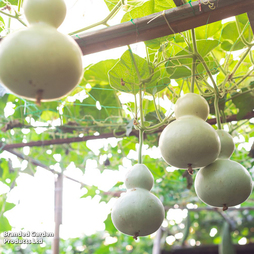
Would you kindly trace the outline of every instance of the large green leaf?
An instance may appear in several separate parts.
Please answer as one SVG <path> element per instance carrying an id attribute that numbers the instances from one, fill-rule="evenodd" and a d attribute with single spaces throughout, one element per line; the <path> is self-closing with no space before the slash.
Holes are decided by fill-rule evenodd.
<path id="1" fill-rule="evenodd" d="M 224 40 L 221 45 L 221 48 L 226 51 L 232 51 L 239 50 L 245 47 L 245 46 L 239 37 L 239 35 L 236 24 L 235 22 L 229 22 L 223 29 L 221 35 L 221 36 Z M 251 39 L 249 38 L 251 31 L 250 33 L 249 29 L 246 29 L 243 34 L 244 38 L 248 41 Z M 241 25 L 240 26 L 242 30 L 244 25 L 241 22 L 239 25 Z"/>
<path id="2" fill-rule="evenodd" d="M 221 43 L 217 40 L 212 40 L 208 39 L 210 40 L 197 40 L 196 45 L 197 43 L 197 49 L 199 54 L 203 57 L 204 57 L 219 45 Z M 188 53 L 185 51 L 190 49 L 187 47 L 185 47 L 185 50 L 182 50 L 177 53 L 176 56 L 181 56 L 186 55 L 187 57 Z M 186 58 L 188 59 L 179 59 L 178 61 L 184 64 L 189 63 L 190 63 L 191 60 L 188 60 L 191 58 Z M 190 45 L 193 48 L 192 42 Z"/>
<path id="3" fill-rule="evenodd" d="M 178 79 L 188 77 L 192 76 L 191 75 L 191 69 L 185 66 L 179 66 L 175 68 L 174 69 L 172 74 L 171 72 L 170 78 L 173 79 Z M 168 72 L 168 69 L 167 70 Z"/>
<path id="4" fill-rule="evenodd" d="M 203 39 L 212 38 L 215 34 L 221 30 L 222 26 L 221 21 L 217 21 L 217 22 L 212 23 L 199 27 L 195 29 L 196 37 L 198 39 Z"/>
<path id="5" fill-rule="evenodd" d="M 101 121 L 105 120 L 108 117 L 113 116 L 117 116 L 120 114 L 121 106 L 120 102 L 117 96 L 115 91 L 108 85 L 106 85 L 102 86 L 97 84 L 91 89 L 89 93 L 89 97 L 84 100 L 81 104 L 85 106 L 80 107 L 80 112 L 78 113 L 82 116 L 86 115 L 90 115 L 95 119 Z M 98 102 L 100 103 L 101 109 L 98 109 Z"/>
<path id="6" fill-rule="evenodd" d="M 169 9 L 175 7 L 175 4 L 172 2 L 174 1 L 166 0 L 149 0 L 145 2 L 144 3 L 144 4 L 133 9 L 125 14 L 122 19 L 121 22 L 131 21 L 133 19 L 142 17 L 147 16 L 154 13 Z"/>
<path id="7" fill-rule="evenodd" d="M 100 62 L 90 66 L 89 68 L 85 70 L 84 75 L 84 80 L 86 83 L 95 84 L 99 84 L 103 85 L 105 84 L 109 84 L 108 75 L 108 71 L 116 64 L 118 60 L 114 59 L 108 59 L 110 60 L 100 61 Z"/>
<path id="8" fill-rule="evenodd" d="M 204 57 L 210 52 L 217 47 L 220 43 L 218 40 L 198 40 L 197 43 L 197 47 L 199 54 L 203 57 Z"/>
<path id="9" fill-rule="evenodd" d="M 232 99 L 232 101 L 238 109 L 237 118 L 239 120 L 243 118 L 246 114 L 254 109 L 254 92 L 252 91 L 245 93 L 249 90 L 247 88 L 243 88 L 245 89 L 242 89 L 243 94 L 236 95 L 236 94 L 232 96 L 236 96 Z M 248 87 L 252 88 L 254 86 L 254 82 L 251 82 L 250 86 Z"/>
<path id="10" fill-rule="evenodd" d="M 119 61 L 117 63 L 109 72 L 109 77 L 110 85 L 115 89 L 129 93 L 131 93 L 136 94 L 139 90 L 139 86 L 140 81 L 135 68 L 134 63 L 129 50 L 127 50 L 121 57 Z M 137 55 L 133 53 L 132 53 L 138 69 L 140 76 L 141 79 L 148 79 L 150 75 L 149 66 L 146 60 Z"/>

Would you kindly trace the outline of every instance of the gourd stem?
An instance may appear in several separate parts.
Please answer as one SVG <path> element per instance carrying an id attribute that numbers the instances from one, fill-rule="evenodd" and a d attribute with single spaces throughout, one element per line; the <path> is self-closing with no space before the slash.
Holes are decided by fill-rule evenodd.
<path id="1" fill-rule="evenodd" d="M 18 0 L 18 12 L 20 12 L 22 4 L 23 4 L 23 0 Z"/>
<path id="2" fill-rule="evenodd" d="M 142 164 L 142 151 L 143 139 L 143 135 L 144 131 L 143 130 L 139 130 L 139 144 L 138 159 L 138 163 L 141 164 Z"/>
<path id="3" fill-rule="evenodd" d="M 239 67 L 241 63 L 242 63 L 249 53 L 251 49 L 251 47 L 249 47 L 245 52 L 238 62 L 237 63 L 234 68 L 230 75 L 230 78 L 232 78 L 232 77 L 235 73 Z"/>
<path id="4" fill-rule="evenodd" d="M 219 97 L 216 95 L 215 94 L 214 105 L 215 111 L 217 123 L 218 129 L 222 129 L 220 117 L 219 108 Z"/>
<path id="5" fill-rule="evenodd" d="M 155 95 L 153 95 L 153 101 L 156 113 L 157 116 L 160 122 L 164 121 L 163 120 L 161 117 L 160 112 L 159 112 L 156 104 Z"/>
<path id="6" fill-rule="evenodd" d="M 13 18 L 17 20 L 22 24 L 25 26 L 27 26 L 19 17 L 20 15 L 16 13 L 16 15 L 12 15 L 7 13 L 0 10 L 0 13 L 7 16 L 11 18 Z"/>
<path id="7" fill-rule="evenodd" d="M 142 151 L 143 141 L 144 125 L 143 107 L 142 88 L 140 86 L 139 91 L 139 100 L 140 106 L 139 104 L 140 116 L 140 121 L 139 138 L 139 146 L 138 159 L 138 163 L 141 164 L 142 164 Z"/>
<path id="8" fill-rule="evenodd" d="M 213 52 L 212 50 L 211 53 L 211 54 L 213 58 L 216 65 L 217 67 L 218 65 L 218 67 L 224 75 L 225 77 L 227 75 L 226 70 L 225 72 L 224 68 L 222 68 L 222 65 L 220 65 L 214 53 Z"/>
<path id="9" fill-rule="evenodd" d="M 192 68 L 191 85 L 190 92 L 193 93 L 194 93 L 195 78 L 196 70 L 196 58 L 197 60 L 196 53 L 198 52 L 197 49 L 197 45 L 195 36 L 195 32 L 194 29 L 191 29 L 192 40 L 193 44 L 193 55 Z"/>

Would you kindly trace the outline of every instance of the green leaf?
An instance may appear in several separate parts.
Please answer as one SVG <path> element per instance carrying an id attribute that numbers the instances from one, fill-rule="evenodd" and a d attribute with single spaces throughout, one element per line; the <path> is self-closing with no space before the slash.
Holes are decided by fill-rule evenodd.
<path id="1" fill-rule="evenodd" d="M 219 72 L 218 65 L 216 65 L 216 63 L 213 58 L 214 57 L 208 56 L 204 58 L 205 62 L 208 67 L 210 71 L 213 75 Z M 197 76 L 198 74 L 205 75 L 206 77 L 207 73 L 206 70 L 203 65 L 202 63 L 198 62 L 197 67 Z"/>
<path id="2" fill-rule="evenodd" d="M 120 114 L 120 110 L 122 110 L 121 105 L 119 99 L 116 94 L 116 91 L 114 90 L 108 85 L 100 86 L 102 85 L 97 84 L 91 89 L 89 93 L 89 97 L 83 100 L 82 105 L 86 105 L 88 107 L 80 107 L 80 111 L 78 115 L 90 115 L 95 119 L 101 121 L 105 120 L 108 117 L 113 116 L 117 116 Z M 101 109 L 99 109 L 95 106 L 98 106 L 98 102 L 99 102 Z"/>
<path id="3" fill-rule="evenodd" d="M 84 79 L 86 83 L 93 84 L 100 84 L 102 85 L 109 84 L 108 73 L 109 70 L 116 64 L 118 60 L 116 59 L 108 59 L 110 60 L 100 61 L 100 62 L 90 66 L 89 68 L 85 70 L 84 75 Z"/>
<path id="4" fill-rule="evenodd" d="M 148 15 L 175 7 L 175 4 L 172 2 L 174 1 L 166 0 L 151 0 L 144 2 L 144 4 L 133 9 L 125 14 L 122 19 L 121 22 L 126 22 L 136 18 L 140 18 Z"/>
<path id="5" fill-rule="evenodd" d="M 81 108 L 81 104 L 80 101 L 76 100 L 76 101 L 71 104 L 72 103 L 66 103 L 63 109 L 63 115 L 65 120 L 64 123 L 70 122 L 69 121 L 70 119 L 74 120 L 78 119 L 78 117 L 82 107 Z"/>
<path id="6" fill-rule="evenodd" d="M 204 57 L 215 48 L 221 43 L 217 40 L 198 40 L 197 43 L 197 47 L 199 54 L 203 57 Z"/>
<path id="7" fill-rule="evenodd" d="M 8 4 L 14 5 L 18 5 L 18 0 L 11 0 L 5 1 L 1 0 L 0 3 L 0 7 L 3 7 L 7 5 Z"/>
<path id="8" fill-rule="evenodd" d="M 1 211 L 5 212 L 10 210 L 14 208 L 16 205 L 14 203 L 10 203 L 5 201 L 6 200 L 6 196 L 5 195 L 1 195 L 0 198 L 0 211 Z"/>
<path id="9" fill-rule="evenodd" d="M 48 110 L 44 110 L 41 116 L 40 117 L 41 120 L 47 121 L 51 121 L 59 118 L 59 113 L 57 112 L 52 111 Z"/>
<path id="10" fill-rule="evenodd" d="M 176 67 L 173 73 L 174 74 L 171 74 L 170 78 L 173 79 L 177 79 L 181 78 L 190 77 L 191 75 L 191 69 L 187 68 L 189 67 L 181 66 L 177 66 L 179 67 Z"/>
<path id="11" fill-rule="evenodd" d="M 94 186 L 86 186 L 85 188 L 87 189 L 87 193 L 82 196 L 81 197 L 81 198 L 85 198 L 90 196 L 93 197 L 96 195 L 96 190 L 97 192 L 98 188 Z"/>
<path id="12" fill-rule="evenodd" d="M 145 120 L 149 122 L 152 122 L 154 124 L 159 123 L 159 119 L 155 111 L 152 111 L 145 115 Z M 162 120 L 165 116 L 164 113 L 161 111 L 159 111 L 160 116 L 161 114 Z"/>
<path id="13" fill-rule="evenodd" d="M 121 57 L 119 61 L 117 63 L 109 72 L 109 78 L 110 84 L 114 89 L 125 92 L 130 93 L 136 94 L 139 90 L 138 84 L 139 86 L 140 81 L 136 72 L 131 54 L 129 50 L 127 50 Z M 147 61 L 139 56 L 133 53 L 133 56 L 135 60 L 141 79 L 145 79 L 149 78 L 150 75 L 149 68 Z"/>
<path id="14" fill-rule="evenodd" d="M 195 29 L 196 38 L 199 39 L 203 39 L 212 38 L 217 32 L 221 31 L 222 26 L 221 21 L 217 21 L 217 22 L 212 23 L 199 27 Z"/>
<path id="15" fill-rule="evenodd" d="M 12 228 L 10 224 L 9 223 L 8 219 L 4 216 L 2 215 L 0 218 L 0 233 L 7 231 L 10 231 Z"/>
<path id="16" fill-rule="evenodd" d="M 240 94 L 233 98 L 232 101 L 239 110 L 237 114 L 237 120 L 239 120 L 243 118 L 246 114 L 254 109 L 254 91 L 251 91 L 251 92 Z M 243 91 L 241 92 L 246 92 L 247 90 L 247 88 L 245 88 L 241 90 Z M 254 84 L 254 82 L 251 82 L 250 86 L 251 88 Z"/>
<path id="17" fill-rule="evenodd" d="M 109 214 L 107 218 L 104 222 L 106 231 L 111 235 L 111 236 L 116 234 L 117 231 L 113 224 L 111 217 L 111 214 Z"/>
<path id="18" fill-rule="evenodd" d="M 154 2 L 153 0 L 149 0 L 142 5 L 137 7 L 126 13 L 123 17 L 121 21 L 122 23 L 125 22 L 129 21 L 133 19 L 142 17 L 147 16 L 153 13 L 154 13 Z"/>
<path id="19" fill-rule="evenodd" d="M 224 40 L 221 45 L 221 48 L 226 51 L 231 51 L 239 50 L 245 47 L 245 46 L 239 38 L 239 34 L 237 30 L 237 27 L 235 22 L 229 22 L 223 29 L 221 35 L 221 36 Z M 244 36 L 247 40 L 248 36 L 247 34 L 246 36 L 246 31 L 244 32 Z"/>
<path id="20" fill-rule="evenodd" d="M 212 40 L 208 39 L 210 40 L 199 40 L 196 42 L 197 46 L 197 49 L 199 53 L 202 57 L 204 57 L 219 45 L 221 43 L 217 40 Z M 191 58 L 188 58 L 184 59 L 180 59 L 176 61 L 178 61 L 183 64 L 189 64 L 192 62 Z M 189 54 L 184 50 L 182 50 L 175 55 L 177 56 L 187 55 L 186 56 Z M 189 50 L 189 48 L 187 47 L 184 48 L 187 50 Z M 191 47 L 193 48 L 193 46 L 191 43 Z"/>
<path id="21" fill-rule="evenodd" d="M 0 98 L 0 112 L 4 112 L 4 109 L 8 100 L 8 98 L 9 94 L 5 94 L 4 96 Z"/>
<path id="22" fill-rule="evenodd" d="M 119 1 L 117 0 L 109 0 L 111 1 L 108 0 L 104 0 L 105 3 L 110 11 L 112 10 Z"/>
<path id="23" fill-rule="evenodd" d="M 159 92 L 166 88 L 170 83 L 170 79 L 169 75 L 166 70 L 165 65 L 163 65 L 154 69 L 154 74 L 150 82 L 146 83 L 145 84 L 146 92 L 152 95 L 154 95 Z"/>
<path id="24" fill-rule="evenodd" d="M 174 37 L 170 35 L 170 36 L 159 37 L 159 38 L 154 39 L 146 41 L 145 40 L 145 45 L 150 48 L 153 49 L 160 49 L 161 44 L 165 42 L 173 39 Z"/>

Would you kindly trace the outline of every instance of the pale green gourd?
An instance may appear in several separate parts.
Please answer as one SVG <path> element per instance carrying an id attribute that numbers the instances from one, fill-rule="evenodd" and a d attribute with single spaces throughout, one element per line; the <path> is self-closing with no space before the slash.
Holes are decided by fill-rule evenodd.
<path id="1" fill-rule="evenodd" d="M 19 96 L 28 99 L 36 101 L 39 105 L 41 101 L 56 100 L 66 95 L 80 82 L 83 73 L 82 62 L 82 54 L 80 49 L 76 43 L 72 38 L 57 31 L 57 27 L 61 24 L 65 17 L 66 11 L 66 7 L 63 0 L 24 0 L 24 13 L 30 23 L 29 27 L 15 32 L 5 37 L 0 44 L 0 79 L 2 84 L 7 87 L 10 91 Z"/>
<path id="2" fill-rule="evenodd" d="M 222 146 L 222 151 L 218 159 L 214 162 L 200 169 L 197 174 L 195 180 L 195 188 L 197 196 L 205 203 L 211 206 L 217 207 L 221 207 L 225 210 L 229 207 L 238 205 L 245 201 L 248 198 L 252 191 L 252 179 L 248 171 L 240 164 L 234 161 L 228 159 L 231 155 L 234 149 L 234 146 L 232 146 L 232 137 L 228 134 L 222 133 L 225 132 L 220 130 L 220 135 Z"/>
<path id="3" fill-rule="evenodd" d="M 158 230 L 162 223 L 165 216 L 164 208 L 160 200 L 153 194 L 150 191 L 153 185 L 153 177 L 151 173 L 147 167 L 143 164 L 135 164 L 132 168 L 127 174 L 125 180 L 125 184 L 127 188 L 127 192 L 123 194 L 117 201 L 112 210 L 111 216 L 113 223 L 118 230 L 125 234 L 133 236 L 135 239 L 139 236 L 145 236 L 151 234 L 157 230 Z"/>
<path id="4" fill-rule="evenodd" d="M 168 125 L 162 132 L 159 141 L 159 146 L 163 159 L 170 165 L 180 168 L 197 168 L 205 166 L 217 159 L 220 151 L 220 142 L 219 137 L 215 130 L 210 125 L 204 121 L 207 117 L 209 112 L 209 106 L 205 99 L 196 94 L 191 93 L 183 96 L 176 102 L 175 109 L 176 120 Z"/>

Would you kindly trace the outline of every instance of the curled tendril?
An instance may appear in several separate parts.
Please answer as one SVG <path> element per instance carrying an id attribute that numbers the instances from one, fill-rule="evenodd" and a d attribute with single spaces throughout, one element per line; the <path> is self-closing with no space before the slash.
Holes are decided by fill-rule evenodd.
<path id="1" fill-rule="evenodd" d="M 208 7 L 212 10 L 214 10 L 216 8 L 214 3 L 211 3 L 210 0 L 202 0 L 202 2 L 204 5 L 208 5 Z"/>

